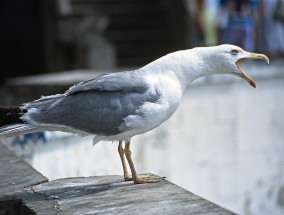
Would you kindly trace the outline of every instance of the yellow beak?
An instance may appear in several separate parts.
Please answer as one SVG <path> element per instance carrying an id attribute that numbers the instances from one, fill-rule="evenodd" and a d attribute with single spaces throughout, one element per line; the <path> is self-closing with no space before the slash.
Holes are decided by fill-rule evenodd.
<path id="1" fill-rule="evenodd" d="M 262 54 L 254 53 L 250 53 L 250 55 L 246 57 L 239 59 L 236 63 L 237 67 L 240 69 L 241 73 L 241 77 L 247 81 L 252 87 L 256 88 L 256 85 L 254 81 L 244 72 L 242 70 L 240 66 L 240 62 L 244 61 L 245 60 L 253 60 L 251 59 L 263 60 L 267 62 L 269 65 L 269 59 L 266 55 Z"/>

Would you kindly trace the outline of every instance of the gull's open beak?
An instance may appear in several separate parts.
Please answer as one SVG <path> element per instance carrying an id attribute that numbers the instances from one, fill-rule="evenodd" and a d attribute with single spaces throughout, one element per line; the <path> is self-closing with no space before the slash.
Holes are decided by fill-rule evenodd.
<path id="1" fill-rule="evenodd" d="M 244 72 L 242 70 L 240 66 L 240 63 L 245 60 L 255 59 L 259 60 L 263 60 L 267 62 L 269 65 L 269 59 L 266 55 L 262 54 L 254 53 L 250 53 L 248 56 L 240 59 L 236 62 L 236 66 L 238 67 L 241 72 L 241 75 L 240 76 L 246 80 L 252 87 L 256 88 L 256 85 L 254 81 Z"/>

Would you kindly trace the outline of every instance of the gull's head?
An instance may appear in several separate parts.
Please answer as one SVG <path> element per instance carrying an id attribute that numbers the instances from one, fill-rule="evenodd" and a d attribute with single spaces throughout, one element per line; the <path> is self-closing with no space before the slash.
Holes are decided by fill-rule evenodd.
<path id="1" fill-rule="evenodd" d="M 265 62 L 269 63 L 269 61 L 268 57 L 263 54 L 253 53 L 248 52 L 237 46 L 231 45 L 220 45 L 202 49 L 203 50 L 199 50 L 204 53 L 205 57 L 206 58 L 204 62 L 209 62 L 208 67 L 210 68 L 210 72 L 214 74 L 229 74 L 237 76 L 242 78 L 246 80 L 251 86 L 255 88 L 256 86 L 255 82 L 241 69 L 240 64 L 242 61 L 255 59 L 267 61 Z M 208 52 L 206 53 L 203 52 Z"/>

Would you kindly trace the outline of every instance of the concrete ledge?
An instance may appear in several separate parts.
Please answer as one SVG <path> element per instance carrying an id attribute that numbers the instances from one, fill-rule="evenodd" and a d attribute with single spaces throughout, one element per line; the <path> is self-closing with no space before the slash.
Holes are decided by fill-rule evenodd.
<path id="1" fill-rule="evenodd" d="M 14 198 L 20 193 L 24 192 L 24 188 L 30 185 L 35 184 L 43 183 L 48 181 L 48 179 L 34 169 L 29 165 L 22 159 L 18 157 L 12 152 L 2 143 L 0 141 L 0 199 Z"/>
<path id="2" fill-rule="evenodd" d="M 214 204 L 191 193 L 186 190 L 175 185 L 166 180 L 158 183 L 135 185 L 131 182 L 124 182 L 122 176 L 109 176 L 87 177 L 68 178 L 48 182 L 48 179 L 35 170 L 7 149 L 6 146 L 0 143 L 0 214 L 55 214 L 59 213 L 66 214 L 147 214 L 233 214 L 233 213 Z"/>

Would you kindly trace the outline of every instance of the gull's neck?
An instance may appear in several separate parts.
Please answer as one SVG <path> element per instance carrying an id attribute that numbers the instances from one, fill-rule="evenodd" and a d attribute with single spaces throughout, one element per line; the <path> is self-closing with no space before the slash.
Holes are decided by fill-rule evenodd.
<path id="1" fill-rule="evenodd" d="M 141 72 L 146 73 L 150 75 L 162 75 L 175 76 L 180 83 L 182 88 L 185 89 L 189 86 L 191 82 L 199 78 L 200 77 L 212 74 L 211 70 L 207 64 L 203 60 L 200 56 L 200 48 L 198 49 L 193 49 L 174 52 L 164 56 L 152 62 L 145 66 L 140 69 Z"/>

